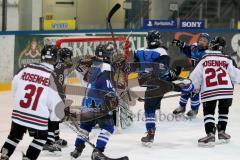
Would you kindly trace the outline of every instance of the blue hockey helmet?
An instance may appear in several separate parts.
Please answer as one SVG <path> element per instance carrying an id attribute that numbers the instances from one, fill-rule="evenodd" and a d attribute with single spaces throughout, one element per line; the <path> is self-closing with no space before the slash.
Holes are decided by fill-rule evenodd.
<path id="1" fill-rule="evenodd" d="M 203 37 L 207 39 L 209 44 L 209 41 L 210 43 L 211 38 L 209 34 L 207 33 L 200 33 L 199 38 L 199 39 Z"/>

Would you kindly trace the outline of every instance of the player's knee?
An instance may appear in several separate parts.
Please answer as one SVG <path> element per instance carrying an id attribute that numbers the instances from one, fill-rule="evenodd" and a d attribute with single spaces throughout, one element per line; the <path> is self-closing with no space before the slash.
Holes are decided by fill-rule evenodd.
<path id="1" fill-rule="evenodd" d="M 33 139 L 47 140 L 48 135 L 48 131 L 46 130 L 28 130 L 30 136 L 33 137 L 35 138 Z"/>
<path id="2" fill-rule="evenodd" d="M 114 130 L 114 126 L 112 125 L 108 125 L 100 127 L 102 128 L 102 132 L 105 131 L 106 132 L 110 132 L 108 133 L 113 134 Z"/>
<path id="3" fill-rule="evenodd" d="M 24 133 L 23 132 L 19 132 L 11 131 L 8 137 L 8 139 L 15 139 L 22 140 Z"/>
<path id="4" fill-rule="evenodd" d="M 92 128 L 92 124 L 88 123 L 81 123 L 80 126 L 80 128 L 88 132 L 91 132 Z"/>

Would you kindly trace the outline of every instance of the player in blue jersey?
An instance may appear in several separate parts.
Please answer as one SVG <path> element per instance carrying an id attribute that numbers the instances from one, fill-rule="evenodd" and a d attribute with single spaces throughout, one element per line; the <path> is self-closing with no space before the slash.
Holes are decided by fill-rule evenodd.
<path id="1" fill-rule="evenodd" d="M 200 60 L 204 53 L 204 51 L 208 49 L 208 45 L 210 41 L 210 37 L 209 34 L 205 33 L 201 33 L 199 37 L 199 39 L 197 43 L 193 43 L 192 45 L 188 45 L 184 42 L 180 40 L 175 39 L 172 41 L 173 45 L 175 45 L 179 47 L 181 52 L 189 58 L 191 59 L 191 63 L 193 68 L 195 68 L 195 67 Z M 190 118 L 194 118 L 198 114 L 198 110 L 200 105 L 199 94 L 195 94 L 189 93 L 191 94 L 186 94 L 180 97 L 179 107 L 174 110 L 173 113 L 175 115 L 183 114 L 185 112 L 187 103 L 189 98 L 191 99 L 191 110 L 187 112 L 187 116 Z"/>
<path id="2" fill-rule="evenodd" d="M 138 66 L 140 70 L 139 71 L 138 78 L 140 86 L 141 86 L 142 81 L 146 81 L 146 79 L 153 80 L 157 80 L 155 81 L 162 80 L 171 81 L 176 80 L 178 75 L 180 74 L 181 70 L 180 68 L 172 70 L 169 68 L 170 58 L 167 53 L 167 49 L 163 46 L 161 35 L 159 32 L 154 30 L 149 32 L 148 33 L 146 37 L 147 43 L 147 48 L 141 48 L 136 50 L 134 54 L 134 60 L 139 64 Z M 153 86 L 148 86 L 146 91 L 145 93 L 144 108 L 146 120 L 145 123 L 146 123 L 147 135 L 143 137 L 142 136 L 141 142 L 142 140 L 143 145 L 150 146 L 153 142 L 156 128 L 155 125 L 155 110 L 160 109 L 160 105 L 161 101 L 163 95 L 159 95 L 148 97 L 147 96 L 147 91 L 149 94 L 149 91 L 153 89 Z"/>
<path id="3" fill-rule="evenodd" d="M 82 102 L 81 115 L 81 121 L 80 128 L 84 131 L 86 136 L 88 136 L 94 126 L 98 124 L 101 129 L 101 131 L 97 139 L 96 148 L 102 152 L 104 152 L 105 147 L 110 137 L 114 131 L 114 121 L 112 111 L 117 107 L 118 103 L 118 99 L 115 93 L 113 76 L 114 72 L 111 63 L 112 56 L 114 51 L 112 44 L 100 45 L 96 49 L 95 53 L 96 59 L 92 63 L 90 71 L 87 78 L 88 82 L 87 88 Z M 77 137 L 75 144 L 75 150 L 70 153 L 72 157 L 76 158 L 80 156 L 82 152 L 85 147 L 85 141 L 81 137 Z M 95 149 L 92 154 L 92 160 L 98 160 L 102 159 L 101 155 Z"/>

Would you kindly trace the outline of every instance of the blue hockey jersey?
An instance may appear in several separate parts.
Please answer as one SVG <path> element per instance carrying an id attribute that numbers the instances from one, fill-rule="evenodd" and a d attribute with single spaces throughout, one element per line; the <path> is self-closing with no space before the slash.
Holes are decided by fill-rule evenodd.
<path id="1" fill-rule="evenodd" d="M 201 59 L 205 52 L 204 52 L 207 48 L 202 49 L 202 48 L 199 47 L 197 43 L 193 43 L 192 45 L 187 45 L 182 48 L 181 47 L 181 52 L 187 56 L 189 58 L 191 58 L 192 62 L 192 66 L 195 67 Z"/>
<path id="2" fill-rule="evenodd" d="M 158 79 L 161 79 L 168 80 L 169 70 L 169 63 L 170 59 L 165 49 L 163 48 L 149 49 L 143 48 L 139 48 L 141 49 L 136 50 L 134 56 L 134 58 L 135 62 L 139 62 L 140 64 L 140 70 L 139 77 L 143 76 L 150 73 Z"/>
<path id="3" fill-rule="evenodd" d="M 82 112 L 94 111 L 98 112 L 104 104 L 104 95 L 110 92 L 114 92 L 115 90 L 113 87 L 113 70 L 112 66 L 108 63 L 107 63 L 100 61 L 95 61 L 92 66 L 91 69 L 89 76 L 89 80 L 85 94 L 85 95 L 82 102 Z"/>

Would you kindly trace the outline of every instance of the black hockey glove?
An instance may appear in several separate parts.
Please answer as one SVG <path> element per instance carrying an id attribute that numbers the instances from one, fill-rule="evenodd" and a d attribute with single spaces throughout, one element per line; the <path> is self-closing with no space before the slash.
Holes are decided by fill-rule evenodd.
<path id="1" fill-rule="evenodd" d="M 110 92 L 104 95 L 104 103 L 105 107 L 109 108 L 108 109 L 108 111 L 112 111 L 116 109 L 118 105 L 118 98 L 115 92 Z"/>
<path id="2" fill-rule="evenodd" d="M 182 40 L 173 39 L 172 44 L 174 46 L 179 46 L 177 47 L 182 48 L 186 45 L 185 42 L 181 41 Z"/>
<path id="3" fill-rule="evenodd" d="M 148 73 L 145 73 L 139 76 L 138 77 L 139 86 L 143 86 L 147 85 L 147 82 L 151 80 L 155 79 L 155 78 L 152 73 L 152 72 Z"/>
<path id="4" fill-rule="evenodd" d="M 171 81 L 176 80 L 177 80 L 182 70 L 182 67 L 178 66 L 172 69 L 170 69 L 169 74 L 170 79 Z"/>

